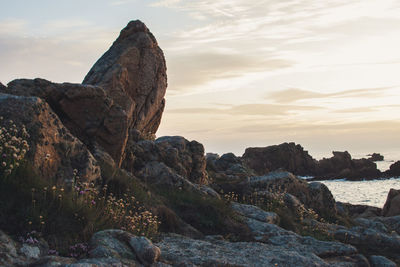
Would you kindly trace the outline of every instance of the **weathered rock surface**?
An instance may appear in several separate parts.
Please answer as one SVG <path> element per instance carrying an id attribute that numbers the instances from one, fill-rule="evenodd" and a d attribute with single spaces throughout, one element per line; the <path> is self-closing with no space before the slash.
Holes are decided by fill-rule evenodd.
<path id="1" fill-rule="evenodd" d="M 315 173 L 316 162 L 301 146 L 294 143 L 283 143 L 283 144 L 266 147 L 256 148 L 247 148 L 242 157 L 243 161 L 252 169 L 255 170 L 258 175 L 263 175 L 271 171 L 282 169 L 293 173 L 297 175 L 309 175 Z"/>
<path id="2" fill-rule="evenodd" d="M 135 130 L 145 135 L 153 135 L 158 128 L 165 103 L 164 97 L 167 85 L 166 68 L 164 56 L 154 37 L 143 23 L 139 21 L 131 21 L 121 32 L 118 38 L 111 47 L 96 63 L 89 72 L 82 84 L 75 84 L 67 83 L 59 84 L 40 79 L 29 80 L 21 79 L 10 82 L 7 88 L 1 85 L 0 92 L 24 96 L 35 96 L 45 99 L 60 118 L 63 123 L 73 134 L 90 147 L 98 144 L 110 154 L 119 166 L 125 156 L 125 147 L 129 137 L 129 133 Z"/>
<path id="3" fill-rule="evenodd" d="M 89 252 L 90 258 L 111 258 L 119 260 L 123 259 L 126 260 L 136 262 L 135 266 L 139 263 L 148 266 L 158 261 L 161 252 L 159 248 L 151 243 L 151 241 L 144 237 L 137 237 L 127 232 L 120 230 L 104 230 L 93 235 L 93 236 L 90 242 L 91 249 Z"/>
<path id="4" fill-rule="evenodd" d="M 24 266 L 36 261 L 41 257 L 47 255 L 48 249 L 48 245 L 38 241 L 34 244 L 26 244 L 28 243 L 21 244 L 16 242 L 7 235 L 2 231 L 0 229 L 0 266 L 16 266 L 20 265 Z"/>
<path id="5" fill-rule="evenodd" d="M 37 171 L 41 175 L 46 178 L 55 178 L 60 181 L 69 182 L 73 177 L 73 170 L 77 169 L 80 177 L 84 180 L 91 181 L 100 177 L 100 169 L 96 161 L 93 156 L 81 141 L 75 137 L 65 128 L 56 114 L 51 109 L 45 101 L 36 97 L 26 97 L 3 94 L 0 93 L 0 115 L 10 120 L 21 129 L 24 124 L 30 136 L 27 141 L 30 147 L 27 157 L 33 164 L 32 165 Z"/>
<path id="6" fill-rule="evenodd" d="M 382 209 L 377 207 L 374 207 L 366 205 L 356 205 L 348 203 L 336 202 L 336 206 L 339 213 L 345 216 L 349 216 L 353 218 L 367 218 L 379 216 L 381 215 Z"/>
<path id="7" fill-rule="evenodd" d="M 374 255 L 372 256 L 370 256 L 369 259 L 371 266 L 372 267 L 396 267 L 397 265 L 393 262 L 386 258 L 382 256 L 378 256 Z"/>
<path id="8" fill-rule="evenodd" d="M 189 141 L 182 137 L 178 136 L 166 136 L 157 139 L 156 141 L 145 140 L 137 142 L 133 141 L 128 144 L 126 159 L 121 167 L 133 172 L 140 172 L 150 162 L 158 162 L 164 164 L 173 170 L 176 174 L 188 179 L 190 181 L 197 184 L 208 184 L 208 176 L 206 170 L 206 160 L 204 154 L 204 149 L 203 145 L 195 141 Z"/>
<path id="9" fill-rule="evenodd" d="M 231 206 L 235 211 L 244 216 L 253 219 L 263 222 L 266 222 L 272 224 L 277 224 L 279 221 L 279 217 L 276 213 L 272 212 L 267 212 L 256 206 L 244 204 L 242 204 L 234 202 Z"/>
<path id="10" fill-rule="evenodd" d="M 336 207 L 334 198 L 326 186 L 320 183 L 309 183 L 306 181 L 298 178 L 289 172 L 281 171 L 272 172 L 267 175 L 250 177 L 247 181 L 240 183 L 238 187 L 245 192 L 245 191 L 252 192 L 256 191 L 260 192 L 264 191 L 273 192 L 286 192 L 296 197 L 306 206 L 315 210 L 319 214 L 336 214 Z"/>
<path id="11" fill-rule="evenodd" d="M 387 199 L 385 203 L 382 211 L 382 215 L 385 216 L 389 217 L 392 216 L 400 215 L 400 190 L 392 189 L 391 188 L 388 194 Z"/>
<path id="12" fill-rule="evenodd" d="M 156 244 L 162 251 L 161 260 L 176 266 L 276 266 L 331 266 L 329 262 L 336 260 L 336 266 L 369 266 L 368 261 L 360 255 L 356 254 L 356 249 L 350 246 L 337 243 L 337 247 L 332 246 L 331 251 L 334 254 L 326 254 L 326 259 L 319 257 L 311 250 L 303 249 L 305 245 L 298 247 L 299 243 L 290 243 L 286 246 L 280 244 L 251 242 L 229 242 L 215 238 L 216 239 L 209 238 L 205 240 L 197 240 L 173 234 L 169 234 L 164 236 L 160 242 Z M 354 262 L 353 258 L 357 256 L 360 258 L 358 262 Z M 333 255 L 338 255 L 343 252 L 345 255 L 336 257 Z M 308 239 L 305 243 L 309 243 Z"/>
<path id="13" fill-rule="evenodd" d="M 124 114 L 124 118 L 120 118 L 128 125 L 125 133 L 127 137 L 130 129 L 136 129 L 144 133 L 154 134 L 158 128 L 165 103 L 164 97 L 167 85 L 166 68 L 165 60 L 162 50 L 160 49 L 154 36 L 142 22 L 138 21 L 131 21 L 121 32 L 118 38 L 109 49 L 94 65 L 84 79 L 83 84 L 98 85 L 105 89 L 114 102 L 120 106 Z"/>

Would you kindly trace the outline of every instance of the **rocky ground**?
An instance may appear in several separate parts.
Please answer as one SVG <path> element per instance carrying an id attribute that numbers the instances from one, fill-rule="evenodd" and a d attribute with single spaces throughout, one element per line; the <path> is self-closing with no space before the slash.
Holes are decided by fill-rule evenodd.
<path id="1" fill-rule="evenodd" d="M 386 174 L 380 173 L 371 159 L 352 159 L 348 152 L 334 152 L 333 158 L 316 161 L 299 145 L 289 143 L 263 148 L 248 148 L 241 158 L 230 153 L 223 155 L 205 154 L 203 144 L 177 136 L 155 138 L 165 104 L 164 97 L 167 85 L 165 60 L 155 38 L 141 21 L 132 21 L 121 32 L 119 37 L 88 73 L 82 84 L 54 83 L 41 79 L 17 79 L 5 86 L 0 84 L 0 122 L 11 124 L 16 134 L 19 129 L 26 129 L 26 153 L 17 147 L 12 166 L 6 153 L 14 142 L 23 142 L 19 137 L 11 138 L 11 132 L 1 127 L 1 138 L 12 141 L 1 143 L 5 165 L 0 171 L 2 182 L 0 205 L 0 266 L 395 266 L 400 263 L 400 190 L 391 190 L 383 209 L 336 202 L 328 188 L 321 183 L 299 179 L 296 175 L 310 175 L 326 179 L 342 177 L 357 179 L 399 174 L 399 162 L 395 163 Z M 32 186 L 34 174 L 36 185 L 41 185 L 40 197 L 49 203 L 39 203 L 37 188 Z M 156 233 L 143 226 L 156 222 L 160 224 Z M 131 213 L 123 213 L 133 210 L 128 207 L 141 201 L 143 207 Z M 24 218 L 36 210 L 38 221 Z M 26 173 L 20 170 L 16 164 L 28 165 Z M 45 222 L 43 217 L 48 218 L 59 222 Z M 67 227 L 69 223 L 74 224 L 74 232 Z M 68 244 L 71 252 L 62 251 Z M 40 233 L 34 236 L 32 229 Z M 147 231 L 139 231 L 140 226 Z"/>

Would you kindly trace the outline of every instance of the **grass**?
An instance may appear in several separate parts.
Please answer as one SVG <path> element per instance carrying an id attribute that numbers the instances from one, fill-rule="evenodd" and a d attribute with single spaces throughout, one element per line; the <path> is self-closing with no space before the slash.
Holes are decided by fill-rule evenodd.
<path id="1" fill-rule="evenodd" d="M 136 234 L 151 237 L 157 232 L 159 222 L 150 212 L 140 205 L 136 198 L 123 192 L 112 193 L 106 185 L 99 191 L 94 184 L 82 183 L 77 182 L 73 190 L 65 188 L 60 184 L 55 184 L 42 178 L 35 174 L 32 167 L 27 164 L 22 164 L 20 168 L 16 169 L 12 174 L 6 177 L 0 177 L 0 229 L 17 237 L 25 235 L 33 230 L 39 232 L 48 243 L 51 249 L 55 249 L 62 255 L 68 255 L 69 248 L 75 244 L 87 242 L 93 233 L 105 229 L 114 228 L 127 230 Z"/>
<path id="2" fill-rule="evenodd" d="M 247 239 L 249 235 L 249 230 L 235 213 L 227 201 L 215 198 L 200 195 L 200 194 L 177 189 L 175 190 L 164 190 L 158 189 L 157 192 L 163 198 L 165 203 L 169 207 L 181 218 L 187 223 L 191 225 L 204 234 L 208 235 L 221 234 L 233 240 L 241 238 Z"/>

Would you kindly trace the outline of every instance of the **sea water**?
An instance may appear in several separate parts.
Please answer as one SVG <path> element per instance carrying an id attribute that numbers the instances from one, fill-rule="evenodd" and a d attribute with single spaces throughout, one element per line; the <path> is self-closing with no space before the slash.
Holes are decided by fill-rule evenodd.
<path id="1" fill-rule="evenodd" d="M 323 183 L 329 188 L 336 201 L 373 206 L 382 208 L 386 200 L 389 190 L 392 188 L 400 190 L 400 177 L 393 177 L 393 178 L 381 180 L 346 181 L 345 179 L 321 181 Z M 400 159 L 400 154 L 396 153 L 386 153 L 384 161 L 375 162 L 379 170 L 384 171 L 388 170 L 391 164 Z M 352 158 L 357 158 L 366 157 L 366 155 L 357 154 Z"/>
<path id="2" fill-rule="evenodd" d="M 353 204 L 360 204 L 378 207 L 382 208 L 386 200 L 388 193 L 391 188 L 400 189 L 400 178 L 390 178 L 392 179 L 379 180 L 357 181 L 346 181 L 343 179 L 339 180 L 335 180 L 321 181 L 323 183 L 329 188 L 336 201 L 347 202 Z"/>

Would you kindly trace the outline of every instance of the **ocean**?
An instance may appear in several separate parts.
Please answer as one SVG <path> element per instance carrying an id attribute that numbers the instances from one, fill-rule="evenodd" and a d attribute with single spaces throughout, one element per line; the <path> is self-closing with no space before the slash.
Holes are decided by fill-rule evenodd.
<path id="1" fill-rule="evenodd" d="M 323 183 L 330 189 L 336 201 L 347 202 L 353 204 L 360 204 L 373 206 L 382 208 L 386 200 L 388 193 L 391 188 L 400 189 L 400 177 L 393 177 L 393 178 L 382 180 L 356 181 L 346 181 L 343 179 L 338 180 L 320 181 Z M 385 161 L 376 162 L 378 168 L 382 171 L 389 169 L 390 165 L 394 163 L 395 161 L 400 160 L 400 153 L 386 153 L 388 154 L 381 153 L 385 157 Z M 357 154 L 352 157 L 357 158 L 366 157 L 366 154 Z"/>

